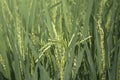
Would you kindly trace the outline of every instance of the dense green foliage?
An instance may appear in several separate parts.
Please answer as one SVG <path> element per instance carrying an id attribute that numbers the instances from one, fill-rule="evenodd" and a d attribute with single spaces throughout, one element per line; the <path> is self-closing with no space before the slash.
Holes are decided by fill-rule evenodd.
<path id="1" fill-rule="evenodd" d="M 7 78 L 9 80 L 120 80 L 120 0 L 0 0 L 0 80 Z"/>

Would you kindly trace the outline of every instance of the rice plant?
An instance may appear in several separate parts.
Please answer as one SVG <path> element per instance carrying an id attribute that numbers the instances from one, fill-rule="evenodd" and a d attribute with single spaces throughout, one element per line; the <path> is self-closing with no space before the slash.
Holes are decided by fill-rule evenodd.
<path id="1" fill-rule="evenodd" d="M 120 21 L 120 0 L 0 0 L 0 80 L 120 80 L 120 27 L 119 29 Z"/>

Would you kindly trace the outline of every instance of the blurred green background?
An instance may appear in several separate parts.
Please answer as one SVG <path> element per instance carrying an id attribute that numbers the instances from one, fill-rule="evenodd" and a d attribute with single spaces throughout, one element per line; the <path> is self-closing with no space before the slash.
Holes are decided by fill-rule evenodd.
<path id="1" fill-rule="evenodd" d="M 0 80 L 120 80 L 120 0 L 0 0 Z"/>

